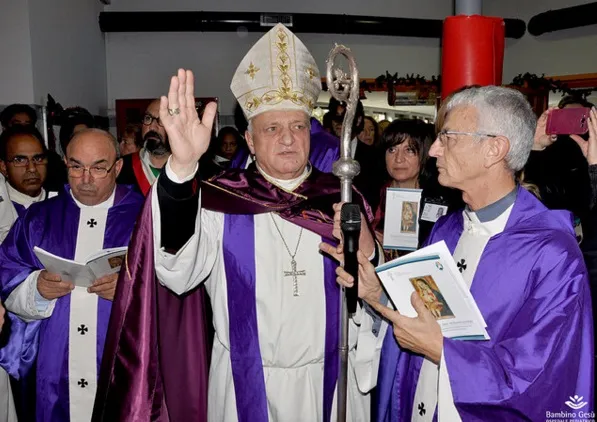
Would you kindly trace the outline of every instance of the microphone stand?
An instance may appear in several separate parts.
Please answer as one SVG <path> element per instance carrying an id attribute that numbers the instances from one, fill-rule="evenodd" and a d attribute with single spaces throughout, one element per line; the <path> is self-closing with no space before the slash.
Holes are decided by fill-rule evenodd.
<path id="1" fill-rule="evenodd" d="M 359 98 L 359 75 L 355 60 L 351 50 L 342 45 L 336 45 L 331 51 L 327 60 L 327 84 L 330 94 L 339 101 L 346 103 L 346 109 L 342 131 L 340 159 L 333 164 L 333 174 L 339 178 L 341 185 L 341 201 L 348 203 L 352 203 L 352 179 L 360 173 L 360 164 L 351 157 L 351 135 L 353 123 Z M 341 290 L 340 304 L 341 302 L 339 343 L 340 365 L 337 387 L 337 422 L 345 422 L 347 415 L 347 393 L 349 316 L 344 289 Z M 348 73 L 344 72 L 341 67 L 336 65 L 337 56 L 344 56 L 348 63 L 349 69 Z M 344 250 L 345 267 L 359 268 L 357 263 L 347 265 L 347 249 L 346 246 Z M 355 287 L 358 283 L 357 274 L 353 274 L 355 282 Z M 353 254 L 355 261 L 357 254 Z"/>

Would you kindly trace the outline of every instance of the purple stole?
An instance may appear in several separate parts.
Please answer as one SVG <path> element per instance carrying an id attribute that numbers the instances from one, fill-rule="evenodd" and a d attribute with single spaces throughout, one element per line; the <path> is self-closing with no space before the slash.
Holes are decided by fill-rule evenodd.
<path id="1" fill-rule="evenodd" d="M 227 214 L 225 218 L 223 243 L 226 275 L 230 329 L 230 356 L 235 390 L 237 411 L 239 422 L 268 422 L 268 411 L 264 377 L 259 342 L 256 305 L 255 252 L 253 215 L 237 215 Z M 326 317 L 323 402 L 324 410 L 324 422 L 330 421 L 333 400 L 338 373 L 339 296 L 340 290 L 335 280 L 336 263 L 328 257 L 324 257 Z"/>

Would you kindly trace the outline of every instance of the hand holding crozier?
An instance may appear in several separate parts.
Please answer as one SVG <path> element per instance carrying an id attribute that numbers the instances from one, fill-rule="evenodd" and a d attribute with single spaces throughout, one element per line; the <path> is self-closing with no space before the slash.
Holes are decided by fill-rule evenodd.
<path id="1" fill-rule="evenodd" d="M 170 165 L 175 174 L 181 178 L 187 177 L 194 171 L 196 164 L 209 147 L 214 119 L 216 114 L 217 106 L 214 102 L 207 105 L 203 114 L 203 120 L 199 119 L 195 106 L 194 87 L 194 76 L 190 70 L 179 69 L 177 76 L 172 77 L 167 98 L 162 95 L 160 103 L 160 119 L 163 124 L 168 136 L 172 153 Z"/>

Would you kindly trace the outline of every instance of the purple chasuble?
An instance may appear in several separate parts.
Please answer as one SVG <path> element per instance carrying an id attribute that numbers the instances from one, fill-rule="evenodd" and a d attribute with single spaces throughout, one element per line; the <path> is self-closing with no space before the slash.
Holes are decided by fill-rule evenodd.
<path id="1" fill-rule="evenodd" d="M 161 285 L 155 277 L 151 199 L 149 195 L 134 233 L 127 261 L 127 271 L 121 272 L 113 307 L 93 415 L 93 422 L 122 420 L 171 422 L 184 421 L 201 422 L 207 419 L 207 386 L 208 358 L 205 317 L 200 315 L 203 308 L 204 290 L 201 286 L 179 297 Z M 267 404 L 259 346 L 255 296 L 255 264 L 253 215 L 277 211 L 282 218 L 320 235 L 327 241 L 332 242 L 333 204 L 340 201 L 339 181 L 333 175 L 312 169 L 308 178 L 293 192 L 283 191 L 265 180 L 252 165 L 246 170 L 229 170 L 201 184 L 202 208 L 225 213 L 225 264 L 228 281 L 231 357 L 239 421 L 267 421 Z M 339 298 L 339 289 L 335 283 L 335 264 L 325 257 L 326 329 L 323 396 L 326 409 L 324 414 L 325 422 L 329 420 L 338 371 L 337 329 Z M 363 212 L 371 222 L 372 214 L 369 206 L 361 202 Z M 169 299 L 168 305 L 159 306 L 165 297 Z M 355 199 L 363 201 L 358 191 Z"/>
<path id="2" fill-rule="evenodd" d="M 38 321 L 27 323 L 11 314 L 11 331 L 8 343 L 0 352 L 0 363 L 14 378 L 23 378 L 35 364 L 36 378 L 36 421 L 68 421 L 70 416 L 68 361 L 70 294 L 57 300 L 51 317 Z M 30 206 L 22 218 L 18 219 L 7 238 L 0 248 L 0 279 L 2 301 L 6 300 L 15 287 L 22 283 L 30 273 L 43 268 L 33 252 L 35 246 L 67 259 L 74 259 L 80 209 L 75 203 L 67 187 L 64 194 Z M 128 245 L 134 224 L 142 204 L 142 197 L 128 188 L 119 186 L 116 190 L 114 204 L 109 210 L 104 239 L 104 249 Z M 99 298 L 97 321 L 97 363 L 99 371 L 111 306 L 111 301 Z"/>
<path id="3" fill-rule="evenodd" d="M 489 341 L 461 341 L 444 338 L 444 353 L 455 405 L 463 421 L 512 420 L 546 420 L 546 412 L 572 411 L 565 403 L 576 395 L 584 397 L 587 411 L 594 410 L 594 365 L 592 316 L 587 271 L 576 240 L 570 213 L 563 211 L 550 211 L 523 188 L 519 188 L 518 196 L 503 232 L 491 237 L 484 250 L 471 286 L 471 291 L 488 325 Z M 382 351 L 378 382 L 377 421 L 405 421 L 411 419 L 414 397 L 423 358 L 400 348 L 389 329 Z M 436 224 L 426 244 L 444 240 L 453 254 L 463 230 L 463 215 L 459 212 L 441 218 Z"/>

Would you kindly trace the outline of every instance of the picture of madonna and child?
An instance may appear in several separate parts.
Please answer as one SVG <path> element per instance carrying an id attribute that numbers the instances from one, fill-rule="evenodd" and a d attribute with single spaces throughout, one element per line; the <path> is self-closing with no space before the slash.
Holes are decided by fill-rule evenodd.
<path id="1" fill-rule="evenodd" d="M 406 202 L 402 202 L 401 223 L 401 227 L 400 231 L 403 233 L 417 233 L 418 206 L 418 202 L 408 202 L 404 201 Z"/>
<path id="2" fill-rule="evenodd" d="M 454 318 L 454 315 L 440 291 L 434 280 L 431 276 L 427 275 L 428 276 L 421 276 L 409 279 L 416 291 L 423 301 L 426 307 L 432 314 L 436 320 Z"/>

